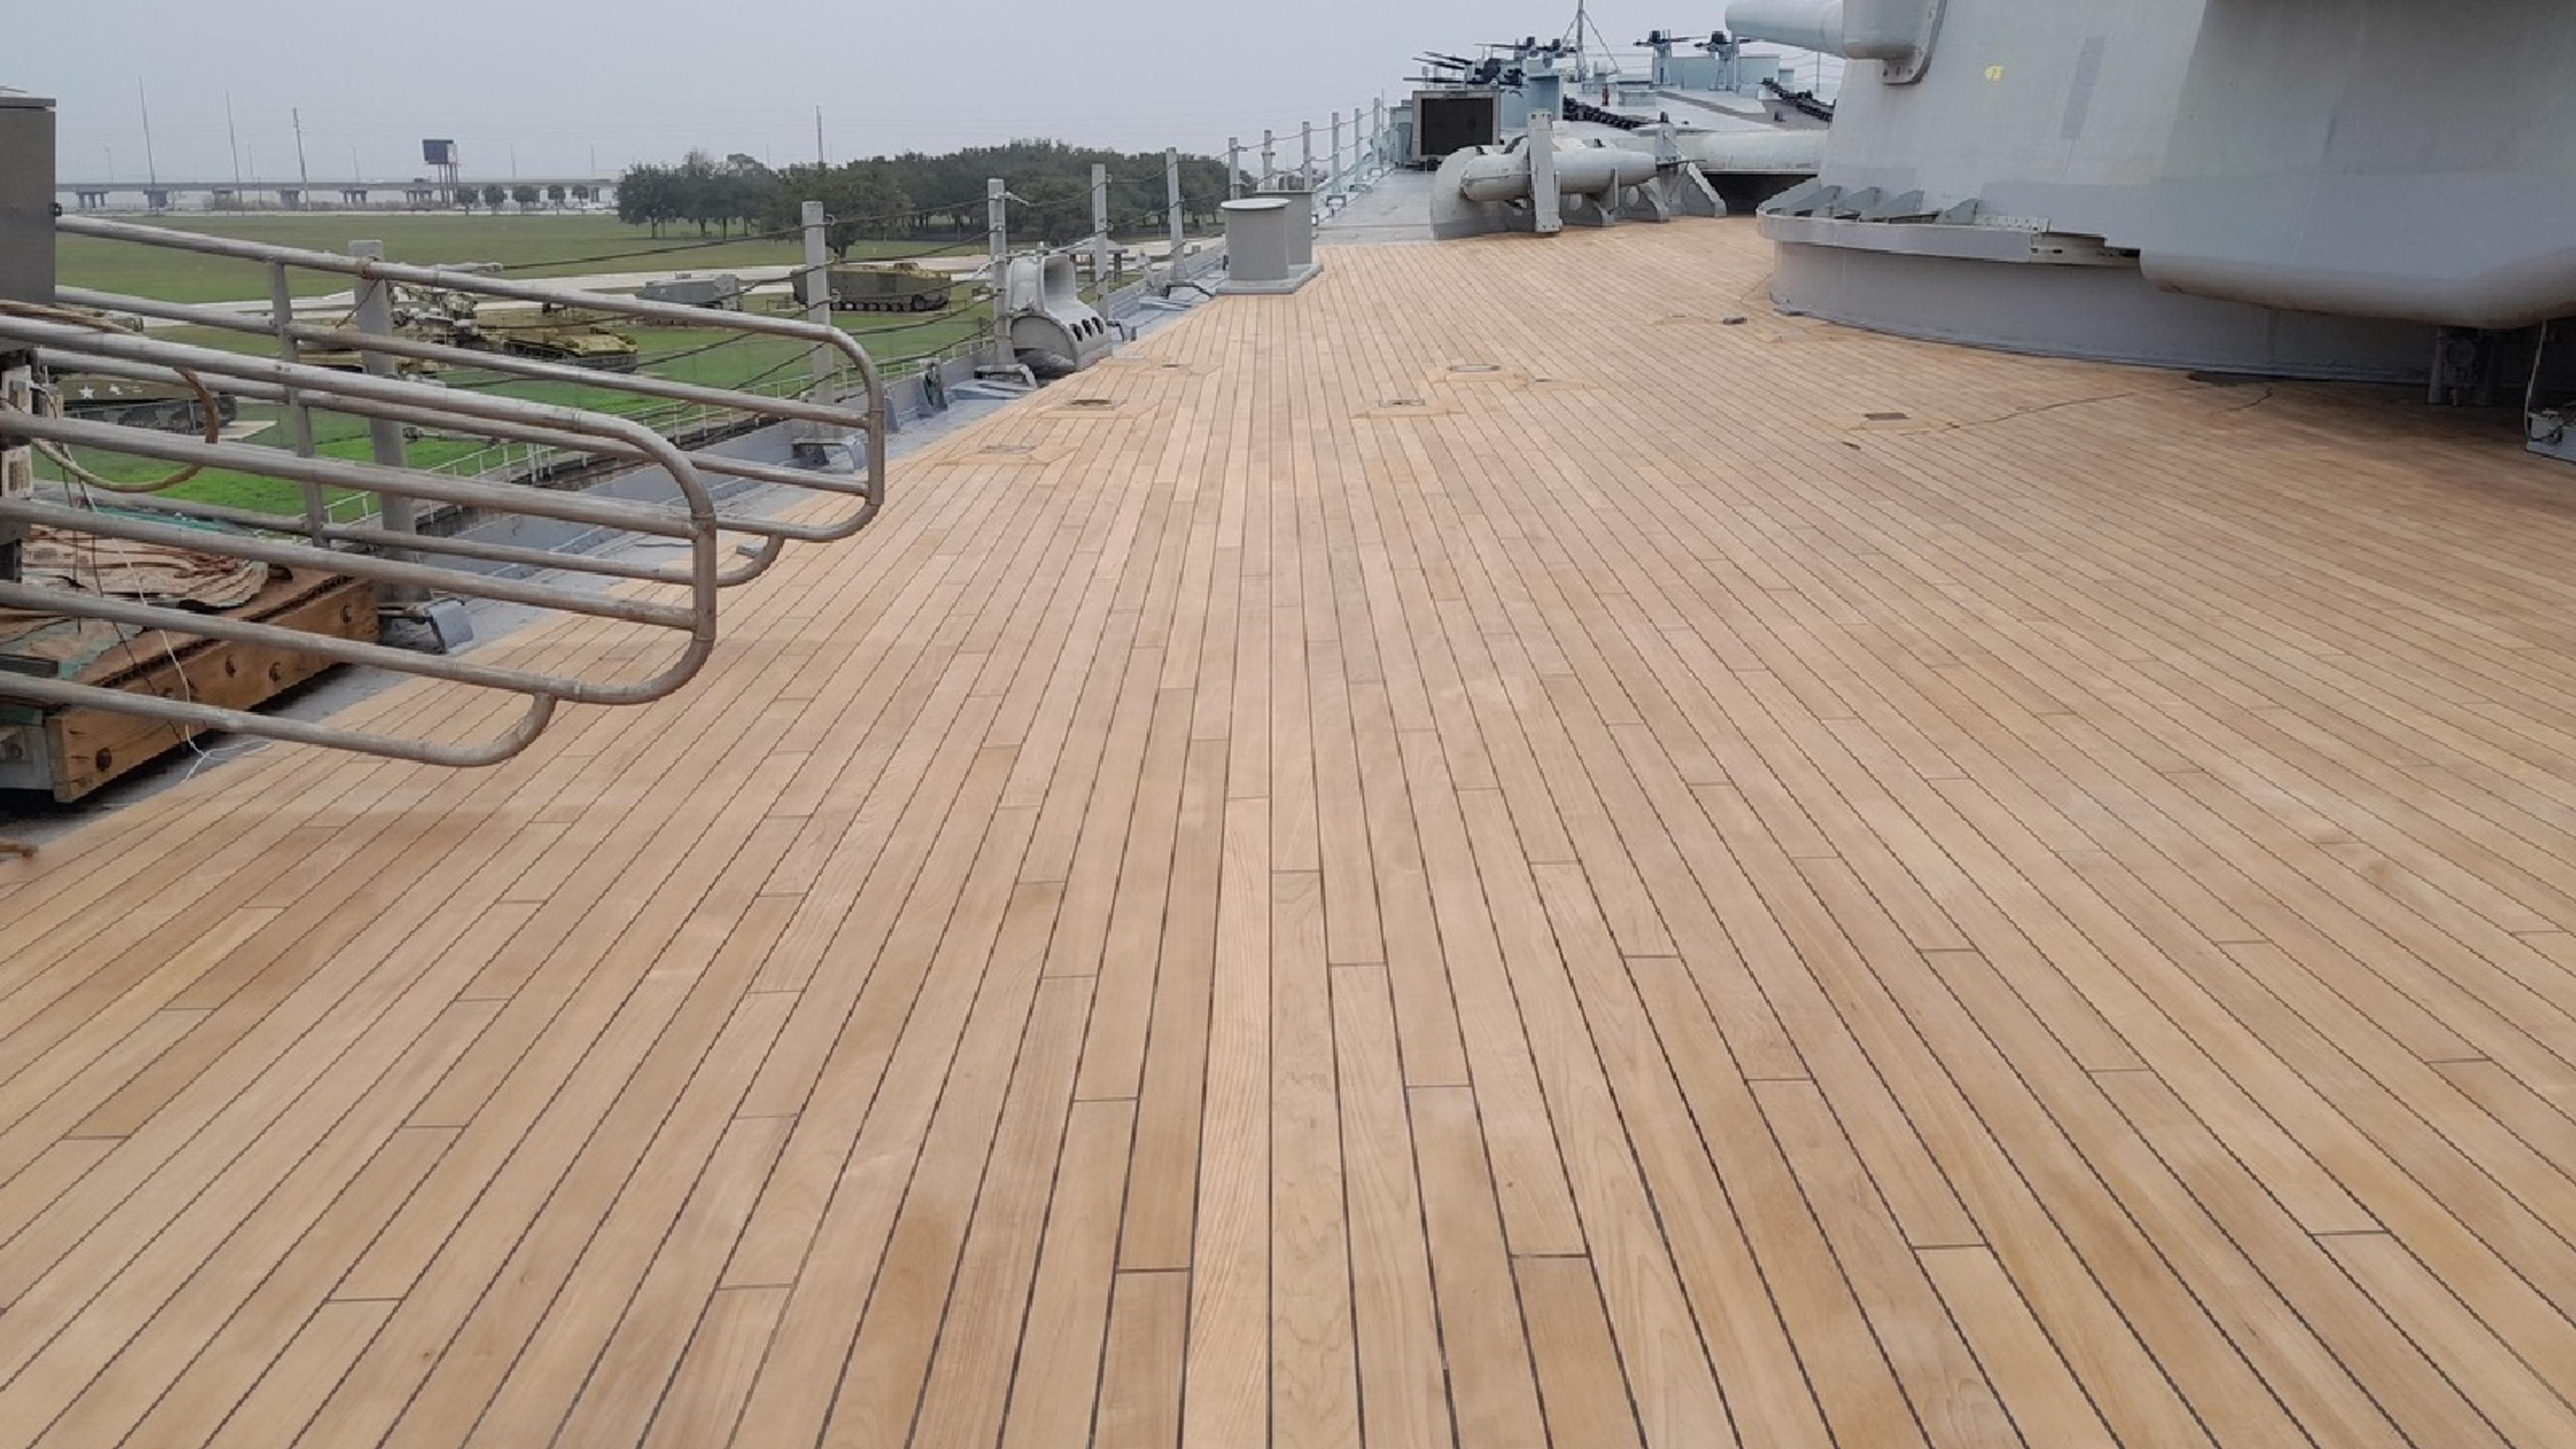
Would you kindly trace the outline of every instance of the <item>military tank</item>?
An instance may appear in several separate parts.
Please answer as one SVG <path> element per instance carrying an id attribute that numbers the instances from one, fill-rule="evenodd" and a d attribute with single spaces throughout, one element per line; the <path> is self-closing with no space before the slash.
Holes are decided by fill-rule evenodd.
<path id="1" fill-rule="evenodd" d="M 52 385 L 60 394 L 64 416 L 77 420 L 190 434 L 204 434 L 208 426 L 205 404 L 194 390 L 177 383 L 162 384 L 83 374 L 57 376 Z M 230 395 L 216 391 L 213 396 L 219 423 L 230 423 L 238 419 L 238 401 Z"/>
<path id="2" fill-rule="evenodd" d="M 306 348 L 299 351 L 298 360 L 301 364 L 337 371 L 355 373 L 365 371 L 363 356 L 354 348 Z M 442 370 L 439 364 L 427 360 L 407 357 L 394 359 L 396 376 L 408 379 L 435 378 Z"/>
<path id="3" fill-rule="evenodd" d="M 730 273 L 700 274 L 683 273 L 677 276 L 645 284 L 636 291 L 640 300 L 726 310 L 740 311 L 748 289 L 739 277 Z"/>
<path id="4" fill-rule="evenodd" d="M 549 303 L 534 321 L 485 322 L 478 314 L 477 298 L 445 289 L 396 283 L 394 287 L 392 318 L 397 334 L 415 340 L 620 373 L 635 372 L 639 363 L 639 348 L 632 338 L 605 328 L 593 317 L 569 314 Z M 352 349 L 307 350 L 300 360 L 312 365 L 347 371 L 361 370 L 361 354 Z M 407 377 L 435 376 L 440 369 L 436 363 L 410 358 L 397 359 L 397 374 Z"/>
<path id="5" fill-rule="evenodd" d="M 832 305 L 837 310 L 877 312 L 930 312 L 948 306 L 955 280 L 947 274 L 905 263 L 833 266 L 825 272 Z"/>
<path id="6" fill-rule="evenodd" d="M 630 374 L 638 369 L 639 350 L 635 340 L 587 322 L 568 321 L 514 329 L 499 335 L 497 350 L 512 356 L 573 365 L 600 371 Z"/>

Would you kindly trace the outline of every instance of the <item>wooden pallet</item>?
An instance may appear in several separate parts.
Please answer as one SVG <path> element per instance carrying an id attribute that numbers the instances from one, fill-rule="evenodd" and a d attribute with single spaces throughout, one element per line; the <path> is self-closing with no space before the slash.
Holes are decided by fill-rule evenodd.
<path id="1" fill-rule="evenodd" d="M 315 656 L 273 646 L 200 639 L 153 630 L 101 656 L 76 676 L 79 683 L 250 710 L 321 673 L 330 663 Z M 52 792 L 57 801 L 72 802 L 184 745 L 200 730 L 98 707 L 43 711 L 40 734 Z M 375 586 L 362 580 L 281 574 L 252 601 L 230 615 L 333 637 L 368 640 L 377 638 Z"/>

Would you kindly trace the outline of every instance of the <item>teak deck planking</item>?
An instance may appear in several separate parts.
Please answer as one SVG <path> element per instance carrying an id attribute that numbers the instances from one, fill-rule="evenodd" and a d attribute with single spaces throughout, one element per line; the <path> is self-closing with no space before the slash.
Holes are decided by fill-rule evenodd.
<path id="1" fill-rule="evenodd" d="M 219 765 L 0 870 L 0 1446 L 707 1446 L 969 1449 L 1507 1446 L 2562 1446 L 2576 1442 L 2576 605 L 2570 477 L 2467 418 L 2372 390 L 2199 381 L 1884 340 L 1772 314 L 1760 238 L 1737 222 L 1338 249 L 1298 296 L 1222 301 L 903 463 L 888 516 L 850 545 L 803 550 L 727 603 L 724 648 L 690 691 L 639 710 L 578 709 L 511 766 L 463 775 L 282 747 Z M 628 629 L 582 620 L 486 644 L 492 658 L 611 673 L 648 667 Z M 463 739 L 506 718 L 504 701 L 415 684 L 354 707 L 352 722 Z"/>

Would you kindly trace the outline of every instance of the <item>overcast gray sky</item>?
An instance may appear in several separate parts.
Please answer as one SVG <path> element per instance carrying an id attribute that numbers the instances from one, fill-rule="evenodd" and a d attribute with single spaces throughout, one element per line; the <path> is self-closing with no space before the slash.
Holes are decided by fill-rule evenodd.
<path id="1" fill-rule="evenodd" d="M 692 146 L 758 154 L 782 166 L 814 155 L 814 106 L 821 105 L 832 159 L 1041 136 L 1132 149 L 1220 150 L 1228 133 L 1247 137 L 1402 90 L 1412 53 L 1566 30 L 1572 0 L 1318 0 L 1168 5 L 1097 0 L 731 0 L 433 0 L 420 4 L 325 4 L 302 0 L 14 0 L 23 13 L 0 52 L 0 84 L 59 99 L 62 177 L 141 179 L 146 168 L 137 84 L 150 101 L 154 158 L 163 179 L 225 179 L 234 169 L 224 123 L 228 91 L 247 175 L 293 177 L 297 162 L 290 108 L 301 108 L 306 159 L 314 180 L 418 175 L 422 137 L 455 137 L 471 176 L 548 175 L 613 173 L 633 161 L 674 159 Z M 1593 16 L 1621 51 L 1651 28 L 1705 32 L 1720 25 L 1723 0 L 1605 0 Z"/>

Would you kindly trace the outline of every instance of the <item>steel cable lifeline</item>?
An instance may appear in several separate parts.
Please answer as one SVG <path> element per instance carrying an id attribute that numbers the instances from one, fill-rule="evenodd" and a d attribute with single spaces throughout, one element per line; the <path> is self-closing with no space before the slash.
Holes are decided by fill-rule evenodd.
<path id="1" fill-rule="evenodd" d="M 499 264 L 497 270 L 505 272 L 529 272 L 644 258 L 797 237 L 803 233 L 802 225 L 761 232 L 701 239 L 607 253 Z M 948 205 L 920 206 L 905 210 L 850 217 L 825 216 L 827 226 L 858 226 L 890 220 L 909 220 L 924 216 L 980 209 L 986 199 L 979 194 L 968 201 Z"/>
<path id="2" fill-rule="evenodd" d="M 589 265 L 604 262 L 619 261 L 782 239 L 801 235 L 802 227 L 791 227 L 773 231 L 690 241 L 632 250 L 583 256 L 499 264 L 496 270 L 504 272 L 521 272 Z"/>

